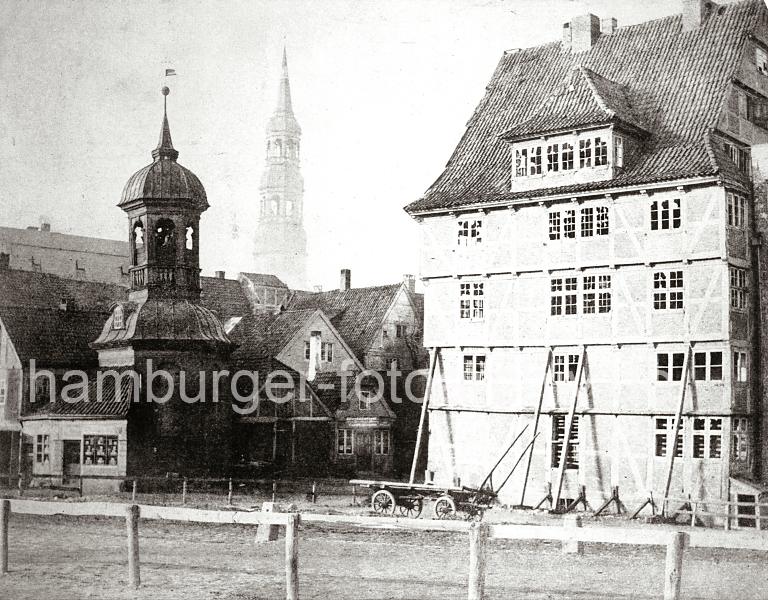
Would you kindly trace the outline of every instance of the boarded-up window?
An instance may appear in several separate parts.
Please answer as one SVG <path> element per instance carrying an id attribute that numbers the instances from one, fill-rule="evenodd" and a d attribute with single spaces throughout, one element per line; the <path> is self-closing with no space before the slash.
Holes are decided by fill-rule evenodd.
<path id="1" fill-rule="evenodd" d="M 655 457 L 664 457 L 668 456 L 668 447 L 672 445 L 672 436 L 674 436 L 675 424 L 675 419 L 672 417 L 658 417 L 654 419 L 655 423 Z M 681 426 L 677 433 L 675 448 L 675 457 L 682 457 L 683 453 L 684 432 Z"/>
<path id="2" fill-rule="evenodd" d="M 567 415 L 561 414 L 552 415 L 551 463 L 552 468 L 559 468 L 565 440 L 565 432 Z M 579 415 L 574 415 L 570 431 L 568 446 L 566 454 L 565 469 L 579 469 L 579 454 L 578 450 L 579 440 Z"/>

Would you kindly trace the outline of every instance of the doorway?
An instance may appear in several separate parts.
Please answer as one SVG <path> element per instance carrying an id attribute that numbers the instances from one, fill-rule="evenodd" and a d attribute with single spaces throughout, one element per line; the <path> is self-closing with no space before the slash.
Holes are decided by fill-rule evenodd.
<path id="1" fill-rule="evenodd" d="M 81 445 L 80 440 L 63 440 L 63 484 L 74 483 L 77 478 L 78 480 L 81 473 Z"/>

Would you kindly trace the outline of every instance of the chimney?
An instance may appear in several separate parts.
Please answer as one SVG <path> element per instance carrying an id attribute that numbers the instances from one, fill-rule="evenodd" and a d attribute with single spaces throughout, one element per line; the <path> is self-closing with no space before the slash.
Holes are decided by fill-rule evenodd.
<path id="1" fill-rule="evenodd" d="M 323 286 L 321 285 L 315 285 L 314 284 L 313 289 L 315 293 L 319 293 L 323 292 Z"/>
<path id="2" fill-rule="evenodd" d="M 32 231 L 37 231 L 38 229 L 38 227 L 34 226 L 27 226 L 26 229 Z"/>
<path id="3" fill-rule="evenodd" d="M 216 272 L 215 270 L 215 278 L 220 279 L 225 279 L 225 271 L 221 270 L 217 270 Z"/>
<path id="4" fill-rule="evenodd" d="M 6 253 L 0 253 L 0 270 L 8 270 L 10 267 L 10 254 Z"/>
<path id="5" fill-rule="evenodd" d="M 416 284 L 415 276 L 410 274 L 405 274 L 403 277 L 404 284 L 411 293 L 415 293 L 415 282 Z"/>
<path id="6" fill-rule="evenodd" d="M 340 276 L 340 285 L 339 289 L 342 291 L 348 291 L 351 287 L 351 269 L 341 269 Z"/>
<path id="7" fill-rule="evenodd" d="M 563 37 L 564 47 L 569 48 L 565 43 L 566 37 L 566 29 L 568 29 L 570 34 L 570 52 L 577 53 L 588 51 L 596 42 L 600 35 L 600 19 L 596 16 L 592 14 L 578 16 L 573 18 L 570 23 L 563 26 Z"/>
<path id="8" fill-rule="evenodd" d="M 683 12 L 682 16 L 683 24 L 683 31 L 689 31 L 697 29 L 708 17 L 716 5 L 708 0 L 682 0 L 682 4 Z"/>
<path id="9" fill-rule="evenodd" d="M 51 230 L 51 226 L 49 222 L 42 221 L 40 227 L 40 231 L 43 232 L 50 232 Z"/>
<path id="10" fill-rule="evenodd" d="M 614 17 L 609 18 L 601 19 L 600 24 L 600 30 L 602 35 L 609 35 L 614 34 L 617 28 L 617 21 Z"/>

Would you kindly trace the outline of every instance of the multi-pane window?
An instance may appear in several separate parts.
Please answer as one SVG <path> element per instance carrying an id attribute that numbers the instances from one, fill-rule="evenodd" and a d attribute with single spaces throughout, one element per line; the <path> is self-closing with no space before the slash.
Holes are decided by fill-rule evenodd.
<path id="1" fill-rule="evenodd" d="M 337 453 L 341 455 L 351 455 L 353 452 L 353 432 L 349 429 L 337 429 Z"/>
<path id="2" fill-rule="evenodd" d="M 581 220 L 581 237 L 592 237 L 594 234 L 594 210 L 591 206 L 587 208 L 582 208 L 580 212 Z"/>
<path id="3" fill-rule="evenodd" d="M 482 355 L 464 355 L 463 360 L 463 377 L 465 381 L 483 381 L 485 377 L 486 356 Z"/>
<path id="4" fill-rule="evenodd" d="M 678 229 L 681 225 L 681 211 L 679 198 L 671 200 L 652 200 L 650 207 L 650 222 L 651 230 L 661 230 Z"/>
<path id="5" fill-rule="evenodd" d="M 725 151 L 739 171 L 749 174 L 750 170 L 750 153 L 748 149 L 739 147 L 726 142 L 723 145 Z"/>
<path id="6" fill-rule="evenodd" d="M 608 207 L 596 207 L 596 235 L 608 235 L 609 231 L 609 218 Z"/>
<path id="7" fill-rule="evenodd" d="M 551 289 L 551 299 L 550 303 L 551 311 L 551 315 L 555 316 L 564 315 L 574 315 L 577 311 L 577 277 L 568 277 L 566 278 L 552 278 L 550 283 Z"/>
<path id="8" fill-rule="evenodd" d="M 561 144 L 561 162 L 562 170 L 570 170 L 574 168 L 573 144 L 565 142 Z"/>
<path id="9" fill-rule="evenodd" d="M 547 172 L 555 172 L 559 170 L 559 144 L 552 144 L 547 146 Z"/>
<path id="10" fill-rule="evenodd" d="M 570 382 L 575 381 L 578 373 L 579 356 L 575 354 L 570 354 L 566 355 L 554 355 L 553 360 L 553 382 Z"/>
<path id="11" fill-rule="evenodd" d="M 374 450 L 376 455 L 388 455 L 390 452 L 390 430 L 374 430 Z"/>
<path id="12" fill-rule="evenodd" d="M 740 383 L 747 382 L 748 380 L 747 353 L 743 351 L 733 351 L 733 380 Z"/>
<path id="13" fill-rule="evenodd" d="M 694 353 L 694 369 L 693 367 L 694 380 L 699 381 L 721 381 L 723 378 L 723 353 L 720 351 L 714 351 L 712 352 L 698 352 Z"/>
<path id="14" fill-rule="evenodd" d="M 482 241 L 482 220 L 458 220 L 458 233 L 457 237 L 459 246 L 468 246 L 481 243 Z"/>
<path id="15" fill-rule="evenodd" d="M 730 226 L 742 228 L 746 225 L 746 200 L 743 196 L 729 192 L 727 192 L 727 199 L 728 225 Z"/>
<path id="16" fill-rule="evenodd" d="M 83 460 L 85 465 L 112 466 L 116 466 L 118 459 L 118 440 L 117 436 L 103 435 L 85 435 L 83 438 Z"/>
<path id="17" fill-rule="evenodd" d="M 722 444 L 722 418 L 711 418 L 695 417 L 693 421 L 692 448 L 692 458 L 721 458 Z"/>
<path id="18" fill-rule="evenodd" d="M 607 142 L 599 137 L 594 138 L 594 166 L 602 166 L 607 165 L 608 159 L 608 151 Z"/>
<path id="19" fill-rule="evenodd" d="M 7 395 L 7 380 L 4 373 L 0 372 L 0 405 L 4 405 L 6 403 Z"/>
<path id="20" fill-rule="evenodd" d="M 747 300 L 748 294 L 746 269 L 730 266 L 730 304 L 732 308 L 739 310 L 745 310 L 747 307 Z"/>
<path id="21" fill-rule="evenodd" d="M 685 353 L 657 353 L 657 381 L 682 381 L 683 373 Z"/>
<path id="22" fill-rule="evenodd" d="M 45 464 L 50 462 L 50 437 L 46 434 L 39 434 L 36 436 L 35 447 L 35 462 L 39 464 Z"/>
<path id="23" fill-rule="evenodd" d="M 611 275 L 599 275 L 597 276 L 584 276 L 582 289 L 583 293 L 582 298 L 582 310 L 584 314 L 607 313 L 611 311 Z"/>
<path id="24" fill-rule="evenodd" d="M 656 272 L 653 276 L 653 305 L 655 310 L 679 309 L 683 309 L 683 271 L 677 269 L 676 271 Z"/>
<path id="25" fill-rule="evenodd" d="M 516 152 L 516 167 L 515 171 L 516 177 L 524 177 L 528 175 L 528 149 L 517 149 Z"/>
<path id="26" fill-rule="evenodd" d="M 48 402 L 52 400 L 51 389 L 51 380 L 48 376 L 42 375 L 44 376 L 37 377 L 35 381 L 35 396 L 34 398 L 35 402 Z"/>
<path id="27" fill-rule="evenodd" d="M 675 428 L 675 417 L 655 417 L 655 451 L 654 453 L 656 457 L 664 457 L 669 456 L 668 448 L 673 439 Z M 683 454 L 683 450 L 684 434 L 681 423 L 681 427 L 677 431 L 674 456 L 680 458 Z"/>
<path id="28" fill-rule="evenodd" d="M 325 362 L 332 362 L 333 358 L 333 342 L 321 342 L 321 360 Z"/>
<path id="29" fill-rule="evenodd" d="M 552 468 L 558 468 L 560 465 L 560 461 L 565 441 L 565 431 L 567 415 L 561 414 L 554 414 L 552 418 L 551 459 L 551 464 Z M 579 469 L 579 454 L 578 450 L 579 442 L 579 416 L 574 414 L 570 432 L 565 461 L 565 469 Z"/>
<path id="30" fill-rule="evenodd" d="M 549 240 L 559 240 L 561 236 L 561 215 L 559 211 L 551 211 L 548 216 L 549 220 Z"/>
<path id="31" fill-rule="evenodd" d="M 402 338 L 406 337 L 407 329 L 407 325 L 403 324 L 396 324 L 396 337 L 398 338 Z"/>
<path id="32" fill-rule="evenodd" d="M 618 135 L 614 135 L 614 167 L 624 167 L 624 152 L 623 137 Z"/>
<path id="33" fill-rule="evenodd" d="M 563 213 L 563 237 L 572 239 L 576 237 L 576 216 L 575 210 L 564 210 Z"/>
<path id="34" fill-rule="evenodd" d="M 372 404 L 375 398 L 375 393 L 370 390 L 361 390 L 358 399 L 358 406 L 359 410 L 364 411 L 370 410 Z"/>
<path id="35" fill-rule="evenodd" d="M 588 168 L 592 166 L 592 139 L 583 139 L 579 141 L 579 162 L 580 168 Z"/>
<path id="36" fill-rule="evenodd" d="M 482 320 L 484 317 L 484 283 L 460 283 L 460 319 Z"/>
<path id="37" fill-rule="evenodd" d="M 732 431 L 731 460 L 740 463 L 744 466 L 749 466 L 751 461 L 751 428 L 749 418 L 743 417 L 737 417 L 732 419 Z"/>
<path id="38" fill-rule="evenodd" d="M 311 345 L 309 341 L 305 341 L 304 344 L 304 356 L 305 360 L 310 360 L 311 356 Z M 386 331 L 383 333 L 386 334 Z"/>
<path id="39" fill-rule="evenodd" d="M 529 175 L 540 175 L 542 172 L 542 149 L 539 145 L 530 149 L 529 158 Z"/>

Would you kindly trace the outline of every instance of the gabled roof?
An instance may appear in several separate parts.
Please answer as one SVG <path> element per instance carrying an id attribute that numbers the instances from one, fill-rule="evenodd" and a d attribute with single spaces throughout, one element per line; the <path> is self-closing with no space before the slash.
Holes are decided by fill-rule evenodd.
<path id="1" fill-rule="evenodd" d="M 292 310 L 320 309 L 329 317 L 333 325 L 358 359 L 362 360 L 379 331 L 384 318 L 401 288 L 402 284 L 359 288 L 296 295 L 291 301 L 289 307 Z"/>
<path id="2" fill-rule="evenodd" d="M 237 325 L 230 336 L 240 347 L 232 354 L 232 359 L 235 364 L 249 369 L 253 369 L 252 365 L 274 359 L 286 345 L 317 311 L 312 308 L 302 310 L 291 310 L 278 313 L 258 313 L 245 316 Z"/>
<path id="3" fill-rule="evenodd" d="M 603 77 L 583 66 L 576 66 L 570 72 L 558 91 L 543 101 L 537 111 L 528 119 L 516 125 L 500 136 L 509 142 L 558 132 L 562 132 L 619 122 L 640 130 L 645 130 L 638 101 L 631 98 L 628 86 L 623 86 Z"/>
<path id="4" fill-rule="evenodd" d="M 406 207 L 410 213 L 447 209 L 489 202 L 707 176 L 725 176 L 707 150 L 706 135 L 716 127 L 732 78 L 740 64 L 746 42 L 757 22 L 758 16 L 765 17 L 766 10 L 761 0 L 747 1 L 719 6 L 700 27 L 690 31 L 683 31 L 682 16 L 678 15 L 618 29 L 614 34 L 600 36 L 590 51 L 573 54 L 563 50 L 560 41 L 503 54 L 485 93 L 444 171 L 423 197 Z M 636 115 L 648 126 L 650 135 L 643 152 L 636 161 L 612 180 L 515 193 L 510 193 L 511 146 L 497 136 L 536 116 L 544 99 L 557 94 L 562 83 L 575 66 L 581 66 L 618 86 L 629 88 L 632 98 L 641 98 Z M 597 78 L 591 78 L 599 95 L 606 98 L 612 110 L 621 110 L 621 101 Z"/>
<path id="5" fill-rule="evenodd" d="M 14 269 L 1 269 L 0 274 L 0 306 L 32 306 L 40 308 L 58 308 L 62 300 L 74 300 L 74 307 L 83 310 L 97 310 L 108 311 L 110 306 L 117 300 L 124 298 L 127 294 L 126 288 L 116 284 L 69 279 L 50 274 Z"/>
<path id="6" fill-rule="evenodd" d="M 239 281 L 212 277 L 201 277 L 200 281 L 202 290 L 201 297 L 202 304 L 215 313 L 223 323 L 233 317 L 241 317 L 250 313 L 251 309 L 248 299 Z"/>
<path id="7" fill-rule="evenodd" d="M 254 285 L 274 287 L 287 288 L 288 286 L 274 274 L 251 273 L 247 272 L 240 273 L 240 278 L 246 279 Z"/>
<path id="8" fill-rule="evenodd" d="M 134 383 L 132 378 L 124 377 L 120 379 L 121 383 L 119 396 L 116 395 L 115 384 L 115 377 L 104 377 L 100 396 L 97 389 L 97 382 L 94 377 L 89 382 L 86 400 L 75 402 L 68 402 L 59 398 L 55 402 L 42 404 L 37 411 L 21 418 L 26 419 L 54 418 L 119 419 L 126 419 L 133 398 L 134 390 Z M 77 392 L 72 392 L 72 397 L 76 396 Z"/>

